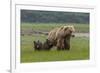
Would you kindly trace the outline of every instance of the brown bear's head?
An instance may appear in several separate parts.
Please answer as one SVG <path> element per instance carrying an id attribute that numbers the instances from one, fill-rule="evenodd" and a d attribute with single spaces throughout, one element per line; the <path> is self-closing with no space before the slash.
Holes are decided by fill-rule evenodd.
<path id="1" fill-rule="evenodd" d="M 68 36 L 72 36 L 72 33 L 76 31 L 75 30 L 74 26 L 63 26 L 64 35 L 65 37 Z"/>

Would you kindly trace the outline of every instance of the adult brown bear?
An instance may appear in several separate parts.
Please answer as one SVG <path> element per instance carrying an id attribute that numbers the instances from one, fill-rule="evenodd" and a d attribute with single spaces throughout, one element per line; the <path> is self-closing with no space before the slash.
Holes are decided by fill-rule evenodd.
<path id="1" fill-rule="evenodd" d="M 52 42 L 53 45 L 57 47 L 58 50 L 69 50 L 70 48 L 70 39 L 72 35 L 73 37 L 72 33 L 75 32 L 74 26 L 62 26 L 58 28 L 56 28 L 54 29 L 49 32 L 48 36 L 48 40 L 51 42 Z"/>

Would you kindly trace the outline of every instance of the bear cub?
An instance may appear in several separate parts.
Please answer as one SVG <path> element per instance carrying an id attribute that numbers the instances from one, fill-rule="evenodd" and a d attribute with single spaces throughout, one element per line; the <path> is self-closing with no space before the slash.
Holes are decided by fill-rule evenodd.
<path id="1" fill-rule="evenodd" d="M 41 51 L 39 50 L 50 50 L 53 46 L 53 45 L 47 38 L 46 41 L 43 43 L 38 40 L 39 41 L 34 41 L 34 46 L 35 50 Z"/>

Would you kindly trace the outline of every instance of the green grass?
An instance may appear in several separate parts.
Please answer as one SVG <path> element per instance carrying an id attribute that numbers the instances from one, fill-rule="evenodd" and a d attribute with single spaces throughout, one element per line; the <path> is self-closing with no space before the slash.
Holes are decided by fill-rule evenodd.
<path id="1" fill-rule="evenodd" d="M 45 37 L 41 35 L 41 36 L 34 37 L 30 36 L 23 36 L 21 40 L 22 40 L 21 47 L 21 62 L 25 63 L 28 62 L 38 62 L 53 61 L 60 61 L 75 60 L 82 60 L 89 59 L 89 38 L 83 37 L 79 37 L 81 38 L 76 37 L 71 39 L 71 47 L 70 51 L 58 51 L 54 49 L 55 50 L 47 51 L 34 51 L 34 50 L 33 46 L 34 48 L 33 41 L 34 40 L 42 39 L 40 40 L 43 41 L 45 40 Z"/>
<path id="2" fill-rule="evenodd" d="M 39 40 L 43 42 L 44 42 L 47 36 L 42 34 L 38 35 L 34 34 L 30 35 L 27 35 L 21 36 L 21 63 L 25 63 L 38 62 L 56 61 L 61 61 L 76 60 L 84 60 L 89 59 L 89 37 L 77 37 L 71 38 L 71 46 L 70 51 L 57 51 L 55 47 L 51 48 L 53 49 L 49 51 L 34 51 L 34 47 L 33 43 L 34 39 L 35 41 Z M 67 25 L 66 24 L 62 24 L 50 23 L 46 24 L 42 23 L 22 23 L 21 26 L 21 30 L 32 30 L 30 29 L 45 31 L 49 31 L 56 27 L 59 27 L 63 25 Z M 75 26 L 76 32 L 80 32 L 82 33 L 87 32 L 88 34 L 89 30 L 89 25 L 87 24 L 74 24 L 68 23 Z"/>
<path id="3" fill-rule="evenodd" d="M 62 23 L 64 24 L 56 23 L 22 23 L 21 25 L 21 29 L 26 30 L 30 30 L 31 29 L 36 30 L 40 30 L 49 31 L 56 27 L 58 27 L 68 25 L 74 25 L 74 26 L 76 30 L 76 32 L 89 32 L 89 24 L 81 24 L 67 23 Z"/>

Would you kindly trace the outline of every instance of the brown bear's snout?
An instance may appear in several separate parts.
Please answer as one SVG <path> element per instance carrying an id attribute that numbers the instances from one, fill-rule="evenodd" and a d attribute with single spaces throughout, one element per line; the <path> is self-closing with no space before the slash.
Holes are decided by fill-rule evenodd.
<path id="1" fill-rule="evenodd" d="M 72 35 L 72 37 L 75 37 L 75 35 Z"/>

